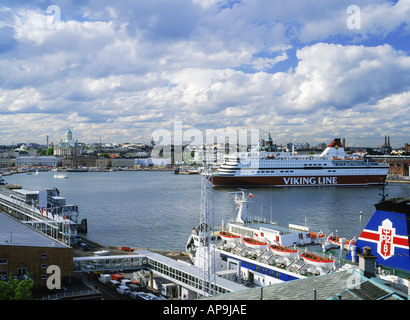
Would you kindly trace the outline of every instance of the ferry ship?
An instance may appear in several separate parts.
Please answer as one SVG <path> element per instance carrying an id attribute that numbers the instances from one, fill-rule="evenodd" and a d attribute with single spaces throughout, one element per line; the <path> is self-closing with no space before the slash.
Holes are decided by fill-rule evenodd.
<path id="1" fill-rule="evenodd" d="M 264 146 L 259 145 L 244 156 L 228 156 L 222 164 L 213 175 L 213 185 L 217 187 L 229 187 L 264 186 L 274 187 L 299 186 L 355 186 L 384 185 L 389 166 L 358 155 L 347 155 L 341 142 L 341 138 L 335 138 L 320 155 L 311 155 L 307 156 L 297 155 L 293 152 L 275 152 L 270 134 L 269 134 Z"/>
<path id="2" fill-rule="evenodd" d="M 326 236 L 322 231 L 316 232 L 311 231 L 309 227 L 291 224 L 287 227 L 265 221 L 248 218 L 248 204 L 249 195 L 245 189 L 234 192 L 237 211 L 236 219 L 227 223 L 222 223 L 220 230 L 214 230 L 210 241 L 208 241 L 215 251 L 213 264 L 216 272 L 225 276 L 230 272 L 237 281 L 248 286 L 259 285 L 266 285 L 346 270 L 359 270 L 358 256 L 366 254 L 370 251 L 378 266 L 375 276 L 385 280 L 408 286 L 407 278 L 410 274 L 409 242 L 407 221 L 410 217 L 409 209 L 410 205 L 409 201 L 399 209 L 390 206 L 386 202 L 383 209 L 378 208 L 366 227 L 358 238 L 348 239 L 341 237 L 335 237 L 332 233 Z M 186 250 L 193 264 L 201 268 L 203 261 L 203 250 L 210 256 L 209 251 L 199 245 L 199 227 L 193 229 L 186 246 Z M 403 272 L 404 276 L 398 277 L 399 271 Z"/>

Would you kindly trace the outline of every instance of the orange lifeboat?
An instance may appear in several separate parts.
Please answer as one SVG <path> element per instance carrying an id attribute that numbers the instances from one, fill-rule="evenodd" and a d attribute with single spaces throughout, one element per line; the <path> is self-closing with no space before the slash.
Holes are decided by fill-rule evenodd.
<path id="1" fill-rule="evenodd" d="M 224 231 L 220 231 L 219 234 L 221 237 L 223 239 L 229 242 L 233 242 L 238 241 L 240 240 L 240 236 L 223 230 Z"/>
<path id="2" fill-rule="evenodd" d="M 331 259 L 327 258 L 311 253 L 308 253 L 306 252 L 301 255 L 304 261 L 310 264 L 324 268 L 326 268 L 330 269 L 335 261 L 335 259 Z"/>
<path id="3" fill-rule="evenodd" d="M 247 237 L 246 237 L 242 239 L 246 246 L 253 248 L 258 248 L 262 249 L 268 245 L 268 243 L 251 238 Z"/>
<path id="4" fill-rule="evenodd" d="M 322 233 L 310 232 L 309 235 L 310 238 L 321 238 L 325 237 L 325 234 Z"/>
<path id="5" fill-rule="evenodd" d="M 290 258 L 296 258 L 298 251 L 294 249 L 289 248 L 284 246 L 278 245 L 271 245 L 270 248 L 273 253 L 278 255 Z"/>

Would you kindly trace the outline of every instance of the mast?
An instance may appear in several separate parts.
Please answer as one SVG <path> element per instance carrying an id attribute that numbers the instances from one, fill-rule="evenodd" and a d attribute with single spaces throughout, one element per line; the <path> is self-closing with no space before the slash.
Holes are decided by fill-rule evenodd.
<path id="1" fill-rule="evenodd" d="M 237 205 L 236 209 L 238 210 L 237 216 L 236 218 L 236 222 L 244 224 L 248 219 L 247 212 L 248 214 L 248 207 L 247 203 L 248 201 L 248 197 L 245 189 L 238 189 L 241 191 L 233 192 L 229 192 L 230 194 L 234 194 L 235 196 L 235 202 Z M 254 197 L 251 195 L 249 195 L 249 197 Z"/>
<path id="2" fill-rule="evenodd" d="M 203 289 L 203 296 L 210 296 L 214 294 L 216 278 L 215 269 L 215 248 L 213 244 L 213 239 L 212 234 L 214 231 L 214 208 L 213 185 L 213 176 L 212 171 L 205 161 L 205 169 L 201 176 L 201 197 L 200 214 L 199 237 L 198 260 L 202 274 L 201 284 Z"/>

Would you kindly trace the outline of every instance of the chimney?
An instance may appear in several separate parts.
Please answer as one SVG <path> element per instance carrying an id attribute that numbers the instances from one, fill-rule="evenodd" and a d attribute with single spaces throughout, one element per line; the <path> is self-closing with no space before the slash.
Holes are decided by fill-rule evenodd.
<path id="1" fill-rule="evenodd" d="M 385 141 L 384 145 L 387 146 L 387 136 L 385 136 Z"/>
<path id="2" fill-rule="evenodd" d="M 377 256 L 372 255 L 371 252 L 371 248 L 367 246 L 363 248 L 363 253 L 357 255 L 359 259 L 359 267 L 361 271 L 362 271 L 364 276 L 369 278 L 375 276 L 376 268 L 376 261 Z"/>
<path id="3" fill-rule="evenodd" d="M 345 138 L 343 138 L 342 141 L 342 145 L 344 150 L 346 150 L 345 145 Z"/>
<path id="4" fill-rule="evenodd" d="M 390 137 L 388 135 L 388 145 L 390 148 Z"/>

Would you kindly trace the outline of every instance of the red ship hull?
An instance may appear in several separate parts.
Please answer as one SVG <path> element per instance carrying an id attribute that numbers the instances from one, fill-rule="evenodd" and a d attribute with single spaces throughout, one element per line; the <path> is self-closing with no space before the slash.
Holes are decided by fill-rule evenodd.
<path id="1" fill-rule="evenodd" d="M 299 176 L 295 177 L 285 176 L 224 176 L 216 174 L 213 177 L 213 186 L 230 187 L 253 186 L 276 186 L 280 187 L 309 186 L 313 187 L 324 186 L 357 186 L 380 185 L 385 183 L 386 175 L 359 175 L 319 176 Z"/>

